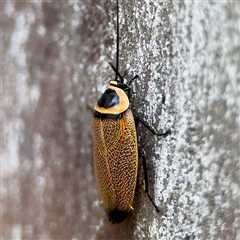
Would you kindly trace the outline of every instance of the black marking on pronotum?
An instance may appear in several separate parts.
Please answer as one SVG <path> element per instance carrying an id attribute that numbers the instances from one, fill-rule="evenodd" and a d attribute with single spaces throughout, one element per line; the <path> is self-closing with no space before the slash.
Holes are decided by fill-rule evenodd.
<path id="1" fill-rule="evenodd" d="M 119 97 L 115 91 L 111 89 L 107 89 L 103 94 L 99 100 L 98 101 L 98 105 L 101 107 L 105 108 L 109 108 L 115 106 L 119 103 Z"/>

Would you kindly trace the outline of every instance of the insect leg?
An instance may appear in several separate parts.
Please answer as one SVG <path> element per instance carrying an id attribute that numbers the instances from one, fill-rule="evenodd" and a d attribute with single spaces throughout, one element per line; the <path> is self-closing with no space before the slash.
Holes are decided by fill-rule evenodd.
<path id="1" fill-rule="evenodd" d="M 150 201 L 153 205 L 158 213 L 159 212 L 160 212 L 159 208 L 157 207 L 155 203 L 152 199 L 149 193 L 148 188 L 148 179 L 147 168 L 145 155 L 143 151 L 142 150 L 138 150 L 139 157 L 143 158 L 142 159 L 143 165 L 144 176 L 145 184 L 145 191 L 147 194 Z M 143 124 L 153 135 L 162 136 L 166 136 L 170 134 L 171 132 L 171 130 L 167 130 L 166 132 L 157 132 L 151 127 L 145 121 L 138 117 L 135 118 L 135 122 L 136 128 L 139 123 L 139 122 Z"/>
<path id="2" fill-rule="evenodd" d="M 150 201 L 153 205 L 155 208 L 157 212 L 161 212 L 160 211 L 153 200 L 152 199 L 149 193 L 148 188 L 148 178 L 147 169 L 145 155 L 143 151 L 142 150 L 138 150 L 139 154 L 139 158 L 140 157 L 142 158 L 143 166 L 144 175 L 145 185 L 145 192 L 146 192 L 148 197 Z"/>
<path id="3" fill-rule="evenodd" d="M 110 60 L 106 54 L 105 57 L 105 58 L 108 63 L 113 70 L 116 74 L 116 76 L 119 76 L 121 80 L 122 84 L 124 81 L 124 79 L 123 78 L 118 71 L 113 65 L 111 61 Z"/>
<path id="4" fill-rule="evenodd" d="M 133 80 L 137 79 L 139 76 L 137 75 L 135 76 L 129 81 L 128 86 L 130 86 L 132 84 Z"/>
<path id="5" fill-rule="evenodd" d="M 138 117 L 135 118 L 135 122 L 136 128 L 137 126 L 139 123 L 139 122 L 143 124 L 153 135 L 162 136 L 166 136 L 170 134 L 171 132 L 171 130 L 167 130 L 166 132 L 161 131 L 163 132 L 156 132 L 153 128 L 148 125 L 149 124 L 145 122 L 145 121 Z"/>

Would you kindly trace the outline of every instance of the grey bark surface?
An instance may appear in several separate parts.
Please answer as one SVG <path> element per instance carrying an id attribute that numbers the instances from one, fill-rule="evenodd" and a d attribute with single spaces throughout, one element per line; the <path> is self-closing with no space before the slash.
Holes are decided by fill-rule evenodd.
<path id="1" fill-rule="evenodd" d="M 157 131 L 171 129 L 172 134 L 164 138 L 153 136 L 143 125 L 138 127 L 139 148 L 145 151 L 147 161 L 149 192 L 161 210 L 158 214 L 144 192 L 143 168 L 140 160 L 137 187 L 133 205 L 134 209 L 123 223 L 113 225 L 108 222 L 106 215 L 99 202 L 92 161 L 92 113 L 91 109 L 114 75 L 102 55 L 107 54 L 115 63 L 116 23 L 116 1 L 68 1 L 19 2 L 15 1 L 1 2 L 1 153 L 1 239 L 240 239 L 239 215 L 240 211 L 239 121 L 240 99 L 240 3 L 228 1 L 223 2 L 165 1 L 120 1 L 120 70 L 127 80 L 138 74 L 140 78 L 132 83 L 131 105 L 134 115 L 143 118 Z"/>

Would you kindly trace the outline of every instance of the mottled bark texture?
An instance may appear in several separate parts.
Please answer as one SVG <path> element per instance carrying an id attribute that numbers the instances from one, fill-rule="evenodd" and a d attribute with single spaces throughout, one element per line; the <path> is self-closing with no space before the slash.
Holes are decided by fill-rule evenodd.
<path id="1" fill-rule="evenodd" d="M 240 239 L 239 220 L 239 189 L 240 185 L 239 160 L 240 59 L 239 55 L 240 47 L 240 4 L 236 1 L 183 1 L 120 0 L 120 71 L 128 80 L 137 74 L 140 78 L 133 82 L 133 90 L 131 94 L 131 106 L 135 115 L 144 119 L 157 131 L 172 129 L 172 134 L 164 138 L 155 137 L 141 125 L 138 129 L 139 147 L 145 151 L 149 177 L 148 181 L 150 194 L 161 210 L 158 214 L 144 192 L 143 168 L 140 161 L 137 187 L 134 203 L 134 210 L 122 224 L 114 225 L 108 222 L 105 212 L 99 203 L 99 197 L 94 176 L 92 160 L 92 107 L 114 74 L 104 59 L 105 53 L 115 62 L 116 5 L 115 1 L 102 0 L 50 1 L 1 1 L 1 151 L 1 239 L 225 239 Z"/>

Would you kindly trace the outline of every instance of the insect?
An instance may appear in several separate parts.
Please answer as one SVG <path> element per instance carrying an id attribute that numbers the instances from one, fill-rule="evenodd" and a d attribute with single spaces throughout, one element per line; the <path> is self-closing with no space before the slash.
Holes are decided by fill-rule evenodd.
<path id="1" fill-rule="evenodd" d="M 139 118 L 134 118 L 132 112 L 129 107 L 129 101 L 127 93 L 130 91 L 130 83 L 139 76 L 136 76 L 130 80 L 129 84 L 125 84 L 123 78 L 118 71 L 119 45 L 119 17 L 118 0 L 117 1 L 117 26 L 116 57 L 116 69 L 108 58 L 107 61 L 115 73 L 115 80 L 111 80 L 108 87 L 94 106 L 93 131 L 93 154 L 95 175 L 97 180 L 101 198 L 101 203 L 105 209 L 109 220 L 113 223 L 120 223 L 126 218 L 129 212 L 133 209 L 132 205 L 134 197 L 137 177 L 138 163 L 138 156 L 142 157 L 144 164 L 144 170 L 146 166 L 145 158 L 142 151 L 138 151 L 136 128 L 137 123 L 141 122 L 146 127 L 155 135 L 161 136 L 169 134 L 170 130 L 164 133 L 157 133 L 145 122 Z M 151 202 L 153 203 L 157 211 L 159 211 L 148 193 L 147 174 L 146 170 L 144 171 L 145 181 L 145 189 Z"/>

